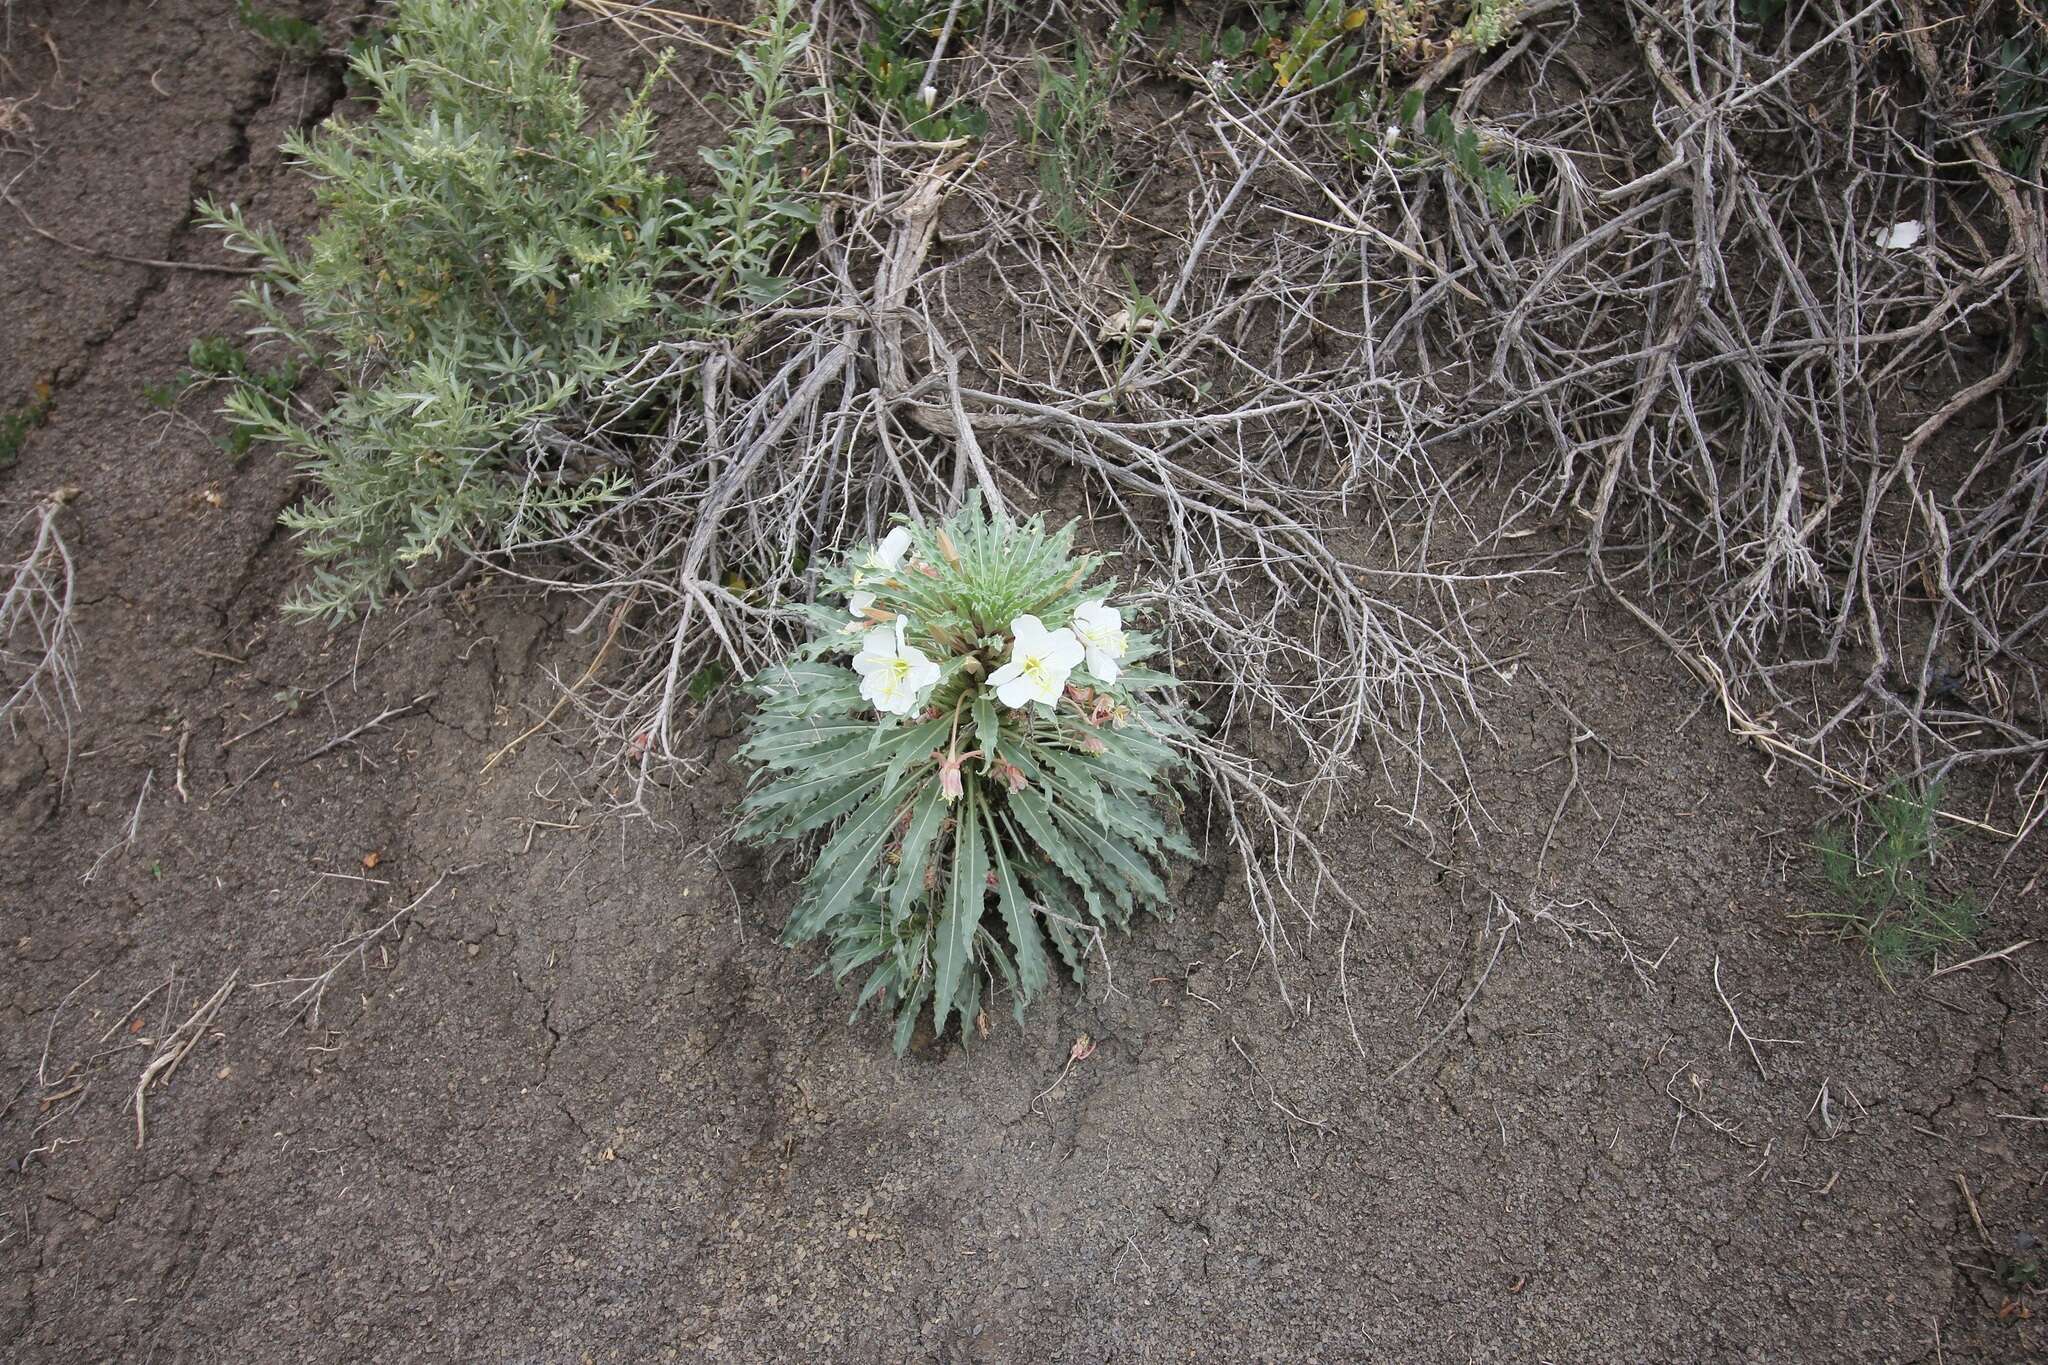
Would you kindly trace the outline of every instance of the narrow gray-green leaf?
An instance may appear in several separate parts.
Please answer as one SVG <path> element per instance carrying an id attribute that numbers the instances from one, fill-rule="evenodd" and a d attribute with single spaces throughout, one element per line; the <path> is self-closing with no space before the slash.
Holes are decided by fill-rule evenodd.
<path id="1" fill-rule="evenodd" d="M 981 821 L 975 808 L 979 803 L 978 790 L 970 785 L 957 821 L 954 860 L 946 901 L 939 927 L 936 955 L 937 976 L 934 988 L 935 1030 L 943 1032 L 958 993 L 963 972 L 968 969 L 974 935 L 979 926 L 986 898 L 987 863 Z"/>
<path id="2" fill-rule="evenodd" d="M 1045 985 L 1048 975 L 1048 963 L 1035 909 L 1019 883 L 1003 847 L 1000 833 L 990 815 L 988 831 L 999 905 L 1016 959 L 1021 1000 L 1028 1001 Z"/>
<path id="3" fill-rule="evenodd" d="M 976 733 L 976 747 L 981 753 L 984 768 L 991 766 L 997 757 L 1000 740 L 1000 718 L 994 698 L 989 689 L 983 687 L 976 694 L 972 708 L 972 715 Z"/>
<path id="4" fill-rule="evenodd" d="M 892 925 L 900 925 L 924 890 L 925 870 L 947 810 L 937 780 L 928 780 L 915 798 L 909 823 L 903 838 L 899 862 L 892 882 L 889 904 Z"/>

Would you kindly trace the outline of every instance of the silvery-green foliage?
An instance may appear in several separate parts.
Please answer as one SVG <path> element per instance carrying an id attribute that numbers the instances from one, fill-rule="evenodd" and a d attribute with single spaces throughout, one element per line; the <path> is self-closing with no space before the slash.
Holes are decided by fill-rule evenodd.
<path id="1" fill-rule="evenodd" d="M 227 401 L 234 421 L 281 445 L 317 480 L 318 493 L 285 516 L 315 561 L 315 580 L 297 607 L 334 615 L 375 603 L 396 576 L 451 549 L 491 550 L 549 532 L 618 491 L 625 474 L 579 435 L 623 416 L 606 384 L 686 309 L 694 323 L 717 315 L 724 298 L 694 242 L 693 214 L 654 167 L 647 96 L 660 72 L 616 118 L 588 119 L 577 62 L 554 57 L 555 13 L 562 0 L 402 0 L 387 44 L 361 48 L 351 65 L 375 112 L 288 136 L 284 150 L 314 179 L 321 222 L 302 253 L 245 221 L 238 208 L 201 204 L 201 215 L 265 270 L 243 300 L 260 319 L 255 333 L 281 339 L 340 382 L 328 411 L 295 415 L 244 387 Z M 769 260 L 805 227 L 792 215 L 755 213 L 748 259 Z M 782 21 L 763 44 L 782 55 L 804 35 Z M 756 107 L 746 146 L 757 146 L 779 103 Z"/>
<path id="2" fill-rule="evenodd" d="M 834 974 L 867 973 L 855 1011 L 876 999 L 897 1011 L 896 1049 L 903 1050 L 926 1003 L 938 1032 L 955 1016 L 968 1025 L 998 989 L 1008 990 L 1017 1013 L 1049 981 L 1055 956 L 1079 979 L 1096 935 L 1166 901 L 1162 866 L 1169 855 L 1190 855 L 1174 786 L 1190 721 L 1171 675 L 1143 665 L 1157 647 L 1144 634 L 1112 632 L 1114 652 L 1094 652 L 1057 680 L 1053 703 L 1006 704 L 998 688 L 1032 634 L 1021 617 L 1062 638 L 1079 611 L 1099 622 L 1114 584 L 1090 585 L 1100 559 L 1071 550 L 1072 527 L 1049 534 L 1039 520 L 1016 526 L 973 505 L 937 528 L 907 527 L 823 577 L 822 601 L 806 608 L 813 641 L 749 684 L 758 706 L 743 756 L 756 766 L 741 833 L 758 842 L 797 840 L 816 850 L 784 936 L 791 943 L 826 937 Z M 883 673 L 909 655 L 899 672 L 920 686 L 895 715 L 876 704 L 895 705 Z"/>
<path id="3" fill-rule="evenodd" d="M 821 92 L 796 84 L 793 76 L 809 43 L 809 30 L 795 19 L 792 0 L 774 0 L 764 16 L 765 38 L 740 48 L 735 55 L 745 79 L 737 95 L 726 102 L 734 118 L 726 144 L 702 149 L 700 155 L 713 172 L 718 191 L 677 217 L 688 261 L 710 284 L 708 296 L 721 301 L 729 292 L 752 304 L 775 301 L 788 291 L 777 272 L 793 239 L 817 224 L 814 205 L 783 179 L 783 161 L 794 134 L 780 116 L 790 104 Z"/>

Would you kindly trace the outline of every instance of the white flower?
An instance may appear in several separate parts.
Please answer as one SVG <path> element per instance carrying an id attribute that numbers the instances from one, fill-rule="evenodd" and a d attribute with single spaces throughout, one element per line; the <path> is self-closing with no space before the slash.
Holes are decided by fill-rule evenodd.
<path id="1" fill-rule="evenodd" d="M 940 680 L 941 670 L 922 651 L 904 641 L 905 621 L 900 615 L 889 625 L 867 631 L 852 665 L 861 678 L 860 696 L 884 713 L 901 715 L 910 713 L 918 704 L 919 694 Z"/>
<path id="2" fill-rule="evenodd" d="M 1121 628 L 1121 610 L 1109 606 L 1104 600 L 1081 605 L 1074 610 L 1072 629 L 1085 648 L 1087 671 L 1103 684 L 1114 684 L 1120 672 L 1120 661 L 1127 651 L 1126 638 Z"/>
<path id="3" fill-rule="evenodd" d="M 867 592 L 854 592 L 849 596 L 848 607 L 849 612 L 855 619 L 865 619 L 867 611 L 875 605 L 876 594 Z"/>
<path id="4" fill-rule="evenodd" d="M 854 580 L 856 586 L 870 577 L 885 576 L 897 570 L 911 545 L 911 534 L 906 528 L 898 527 L 891 530 L 869 556 L 855 569 Z"/>
<path id="5" fill-rule="evenodd" d="M 1013 643 L 1009 662 L 990 674 L 988 680 L 1003 705 L 1018 709 L 1034 701 L 1049 707 L 1054 706 L 1073 668 L 1083 661 L 1086 650 L 1080 639 L 1067 627 L 1048 632 L 1038 618 L 1032 615 L 1022 615 L 1011 622 Z"/>

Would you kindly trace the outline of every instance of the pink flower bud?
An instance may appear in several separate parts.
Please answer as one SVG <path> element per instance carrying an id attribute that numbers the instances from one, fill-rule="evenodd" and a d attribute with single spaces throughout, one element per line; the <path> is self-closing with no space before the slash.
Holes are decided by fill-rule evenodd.
<path id="1" fill-rule="evenodd" d="M 1098 755 L 1105 752 L 1106 747 L 1101 739 L 1094 735 L 1088 735 L 1081 738 L 1080 746 L 1083 751 L 1092 755 Z"/>

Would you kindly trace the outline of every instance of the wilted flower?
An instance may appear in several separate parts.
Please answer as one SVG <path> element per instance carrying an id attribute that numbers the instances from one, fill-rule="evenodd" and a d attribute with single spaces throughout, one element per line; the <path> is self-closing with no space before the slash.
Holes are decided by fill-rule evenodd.
<path id="1" fill-rule="evenodd" d="M 1068 628 L 1048 631 L 1036 616 L 1026 614 L 1013 619 L 1011 626 L 1013 642 L 1009 661 L 989 675 L 988 682 L 993 686 L 1001 704 L 1018 709 L 1034 702 L 1050 707 L 1055 704 L 1072 670 L 1082 662 L 1086 651 L 1080 639 Z"/>
<path id="2" fill-rule="evenodd" d="M 940 763 L 939 775 L 942 799 L 949 803 L 960 799 L 964 793 L 964 783 L 961 770 L 964 760 L 980 757 L 980 750 L 957 755 L 949 753 L 938 755 Z"/>
<path id="3" fill-rule="evenodd" d="M 1121 627 L 1121 612 L 1102 600 L 1077 607 L 1074 612 L 1072 630 L 1084 646 L 1088 672 L 1101 682 L 1113 685 L 1120 673 L 1120 661 L 1127 651 L 1126 637 Z"/>
<path id="4" fill-rule="evenodd" d="M 1020 768 L 1006 760 L 997 759 L 993 765 L 993 773 L 996 779 L 1006 785 L 1009 791 L 1014 794 L 1023 790 L 1029 785 L 1027 777 Z"/>
<path id="5" fill-rule="evenodd" d="M 940 680 L 941 670 L 923 652 L 905 641 L 905 619 L 898 615 L 890 625 L 868 630 L 852 665 L 861 678 L 860 696 L 883 713 L 902 715 L 911 712 L 917 704 L 918 694 Z"/>

